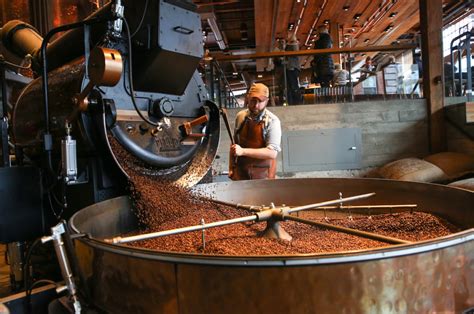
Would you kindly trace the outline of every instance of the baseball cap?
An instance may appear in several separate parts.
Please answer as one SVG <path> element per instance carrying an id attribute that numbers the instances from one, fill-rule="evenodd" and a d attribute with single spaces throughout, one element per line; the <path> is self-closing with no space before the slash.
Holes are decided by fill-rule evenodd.
<path id="1" fill-rule="evenodd" d="M 251 98 L 255 97 L 261 100 L 262 101 L 268 98 L 269 96 L 269 90 L 267 86 L 261 83 L 253 83 L 251 87 L 248 94 L 248 97 Z"/>

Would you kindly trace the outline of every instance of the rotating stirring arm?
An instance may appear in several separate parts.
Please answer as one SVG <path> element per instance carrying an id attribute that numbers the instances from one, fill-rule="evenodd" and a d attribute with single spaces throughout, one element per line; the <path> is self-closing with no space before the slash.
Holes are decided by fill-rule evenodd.
<path id="1" fill-rule="evenodd" d="M 204 224 L 157 232 L 150 233 L 127 237 L 117 237 L 103 240 L 110 243 L 125 243 L 144 240 L 182 233 L 195 231 L 217 227 L 232 224 L 253 221 L 267 221 L 272 219 L 275 220 L 284 220 L 291 213 L 308 209 L 316 208 L 321 206 L 325 206 L 367 198 L 376 194 L 374 193 L 370 193 L 366 194 L 358 195 L 345 198 L 306 205 L 293 208 L 273 208 L 255 213 L 254 215 Z"/>

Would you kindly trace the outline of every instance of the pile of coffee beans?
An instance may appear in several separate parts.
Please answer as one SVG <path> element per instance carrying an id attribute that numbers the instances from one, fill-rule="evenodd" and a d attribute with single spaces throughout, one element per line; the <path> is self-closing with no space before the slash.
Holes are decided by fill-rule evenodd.
<path id="1" fill-rule="evenodd" d="M 230 225 L 199 231 L 180 234 L 131 243 L 134 246 L 163 251 L 226 255 L 276 255 L 320 253 L 359 250 L 388 246 L 390 244 L 292 221 L 279 222 L 283 228 L 294 238 L 290 241 L 266 238 L 261 236 L 266 227 L 266 222 L 249 222 Z M 194 195 L 184 188 L 167 181 L 165 177 L 145 175 L 133 168 L 133 157 L 111 139 L 115 153 L 130 177 L 131 194 L 134 201 L 136 213 L 143 227 L 137 234 L 167 230 L 206 223 L 253 215 L 245 210 L 216 204 L 209 200 Z M 316 211 L 300 212 L 300 217 L 329 223 L 411 241 L 418 241 L 440 237 L 459 231 L 456 227 L 438 217 L 422 212 L 406 212 L 373 216 L 341 217 L 329 219 L 322 217 L 313 217 Z"/>
<path id="2" fill-rule="evenodd" d="M 168 251 L 213 254 L 234 255 L 274 255 L 297 254 L 326 253 L 367 249 L 386 246 L 390 244 L 327 229 L 291 221 L 279 222 L 283 228 L 294 238 L 290 241 L 266 238 L 261 236 L 266 226 L 266 222 L 237 224 L 214 228 L 204 231 L 205 240 L 203 243 L 201 231 L 187 233 L 137 242 L 133 245 L 151 249 Z M 327 221 L 323 219 L 315 219 L 318 221 L 370 232 L 415 242 L 448 235 L 459 230 L 445 221 L 428 213 L 418 212 L 406 212 L 402 213 L 360 217 L 331 219 Z M 173 221 L 168 221 L 162 225 L 162 229 L 170 229 L 199 224 L 201 219 L 210 222 L 250 215 L 252 214 L 247 212 L 215 205 L 214 208 L 197 208 L 193 212 Z M 302 212 L 299 217 L 308 218 Z"/>

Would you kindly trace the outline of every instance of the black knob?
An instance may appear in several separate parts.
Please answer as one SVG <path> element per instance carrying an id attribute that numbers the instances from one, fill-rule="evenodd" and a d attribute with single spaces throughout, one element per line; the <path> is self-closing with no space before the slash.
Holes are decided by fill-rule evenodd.
<path id="1" fill-rule="evenodd" d="M 150 114 L 157 118 L 159 118 L 168 117 L 172 115 L 174 111 L 174 107 L 173 102 L 168 98 L 164 97 L 162 98 L 154 101 L 150 109 Z"/>

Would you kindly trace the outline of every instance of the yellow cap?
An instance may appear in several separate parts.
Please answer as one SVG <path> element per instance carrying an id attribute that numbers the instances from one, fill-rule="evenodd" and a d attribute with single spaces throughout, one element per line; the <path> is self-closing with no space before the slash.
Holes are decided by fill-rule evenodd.
<path id="1" fill-rule="evenodd" d="M 255 97 L 262 101 L 267 99 L 269 96 L 269 90 L 267 86 L 261 83 L 253 83 L 251 87 L 248 94 L 248 97 L 251 98 Z"/>

